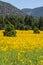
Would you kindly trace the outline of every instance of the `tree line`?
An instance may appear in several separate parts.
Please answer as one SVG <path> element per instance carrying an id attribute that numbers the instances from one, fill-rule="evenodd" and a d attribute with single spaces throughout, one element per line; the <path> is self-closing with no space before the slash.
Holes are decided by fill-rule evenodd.
<path id="1" fill-rule="evenodd" d="M 14 17 L 14 16 L 5 16 L 4 18 L 3 16 L 0 16 L 0 28 L 2 30 L 3 29 L 5 30 L 6 27 L 8 28 L 9 27 L 9 31 L 12 28 L 14 30 L 15 29 L 15 30 L 34 30 L 34 32 L 36 32 L 37 33 L 38 32 L 39 33 L 39 30 L 43 31 L 43 17 L 40 17 L 40 18 L 36 18 L 32 16 L 28 16 L 27 14 L 25 17 L 17 17 L 17 16 Z M 14 32 L 12 31 L 12 32 Z M 7 26 L 6 25 L 7 25 Z M 10 31 L 11 32 L 11 31 Z M 10 33 L 9 34 L 10 34 Z"/>
<path id="2" fill-rule="evenodd" d="M 8 24 L 9 21 L 13 26 L 14 24 L 15 29 L 18 30 L 33 30 L 36 26 L 39 30 L 43 30 L 43 17 L 41 17 L 37 19 L 35 17 L 26 15 L 25 17 L 18 17 L 10 16 L 6 16 L 4 17 L 0 16 L 0 29 L 4 29 L 5 25 Z"/>

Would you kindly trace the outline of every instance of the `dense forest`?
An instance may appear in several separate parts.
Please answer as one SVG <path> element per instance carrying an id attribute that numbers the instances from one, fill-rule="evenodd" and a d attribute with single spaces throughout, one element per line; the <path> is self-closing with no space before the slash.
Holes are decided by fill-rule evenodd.
<path id="1" fill-rule="evenodd" d="M 34 18 L 36 17 L 26 15 L 25 17 L 18 17 L 10 16 L 6 16 L 4 17 L 0 16 L 0 29 L 3 30 L 4 29 L 6 24 L 8 24 L 9 21 L 12 25 L 14 25 L 15 29 L 18 30 L 33 30 L 34 28 L 38 28 L 39 30 L 43 30 L 43 17 L 41 17 L 38 19 Z"/>

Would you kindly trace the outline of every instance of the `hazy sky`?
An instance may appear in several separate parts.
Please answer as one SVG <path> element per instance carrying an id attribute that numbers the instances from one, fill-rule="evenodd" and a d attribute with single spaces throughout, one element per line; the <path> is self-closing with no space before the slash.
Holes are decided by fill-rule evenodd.
<path id="1" fill-rule="evenodd" d="M 19 9 L 26 8 L 33 8 L 43 6 L 43 0 L 1 0 L 9 3 L 10 3 L 15 6 L 19 8 Z"/>

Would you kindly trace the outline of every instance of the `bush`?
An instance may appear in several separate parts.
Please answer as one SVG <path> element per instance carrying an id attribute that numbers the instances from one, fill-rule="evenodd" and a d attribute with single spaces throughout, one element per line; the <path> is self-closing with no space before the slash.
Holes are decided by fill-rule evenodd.
<path id="1" fill-rule="evenodd" d="M 3 32 L 4 34 L 4 36 L 8 36 L 13 37 L 11 36 L 16 36 L 16 32 L 13 25 L 9 22 L 7 22 L 9 23 L 5 25 L 5 31 Z"/>
<path id="2" fill-rule="evenodd" d="M 39 28 L 38 29 L 35 25 L 34 29 L 34 33 L 40 33 Z"/>

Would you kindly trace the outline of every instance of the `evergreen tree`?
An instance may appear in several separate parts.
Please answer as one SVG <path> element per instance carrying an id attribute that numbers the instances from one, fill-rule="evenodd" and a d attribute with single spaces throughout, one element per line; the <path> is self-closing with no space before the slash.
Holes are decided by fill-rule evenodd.
<path id="1" fill-rule="evenodd" d="M 40 17 L 39 20 L 39 29 L 42 30 L 43 30 L 43 17 Z"/>
<path id="2" fill-rule="evenodd" d="M 9 22 L 7 22 L 9 23 L 5 25 L 5 31 L 3 32 L 4 34 L 4 36 L 12 36 L 10 37 L 16 36 L 16 32 L 13 25 Z"/>

